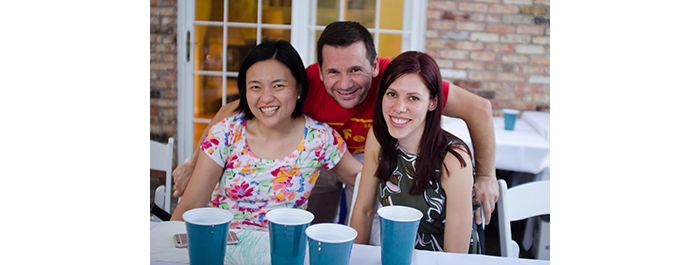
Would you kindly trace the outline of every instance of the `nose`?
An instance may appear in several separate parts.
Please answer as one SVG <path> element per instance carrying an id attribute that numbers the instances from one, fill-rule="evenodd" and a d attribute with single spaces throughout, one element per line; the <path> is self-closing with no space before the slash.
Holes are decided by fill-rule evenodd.
<path id="1" fill-rule="evenodd" d="M 339 82 L 340 89 L 345 90 L 350 89 L 352 86 L 352 82 L 351 78 L 347 75 L 345 74 L 341 74 Z"/>
<path id="2" fill-rule="evenodd" d="M 400 99 L 396 100 L 396 101 L 394 105 L 394 108 L 397 113 L 401 113 L 406 112 L 406 104 L 404 100 Z"/>
<path id="3" fill-rule="evenodd" d="M 261 97 L 260 96 L 261 101 L 266 102 L 272 101 L 274 98 L 272 90 L 267 88 L 263 88 L 262 90 Z"/>

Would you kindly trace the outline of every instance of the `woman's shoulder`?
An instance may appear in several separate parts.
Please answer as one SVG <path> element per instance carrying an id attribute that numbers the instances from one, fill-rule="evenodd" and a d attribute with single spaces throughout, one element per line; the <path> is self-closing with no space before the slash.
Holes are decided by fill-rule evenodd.
<path id="1" fill-rule="evenodd" d="M 305 119 L 305 129 L 308 131 L 316 131 L 319 133 L 332 133 L 333 131 L 332 127 L 331 127 L 327 124 L 323 122 L 318 121 L 306 115 L 303 115 Z"/>
<path id="2" fill-rule="evenodd" d="M 242 113 L 237 112 L 230 116 L 225 118 L 215 124 L 211 126 L 210 133 L 217 135 L 225 133 L 229 133 L 241 130 L 245 121 L 244 117 Z"/>

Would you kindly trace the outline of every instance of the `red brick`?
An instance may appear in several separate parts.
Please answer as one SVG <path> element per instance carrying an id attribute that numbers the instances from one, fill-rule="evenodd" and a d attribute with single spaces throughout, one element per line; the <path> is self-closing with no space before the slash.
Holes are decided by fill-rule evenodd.
<path id="1" fill-rule="evenodd" d="M 472 21 L 482 22 L 495 23 L 500 23 L 500 15 L 475 13 L 470 15 L 472 16 L 470 17 Z"/>
<path id="2" fill-rule="evenodd" d="M 526 25 L 521 25 L 517 27 L 517 33 L 522 34 L 539 35 L 543 35 L 545 27 L 541 25 L 534 26 Z"/>
<path id="3" fill-rule="evenodd" d="M 531 74 L 548 75 L 549 73 L 549 66 L 540 66 L 542 65 L 535 66 L 525 65 L 523 66 L 522 67 L 522 73 L 527 74 Z"/>
<path id="4" fill-rule="evenodd" d="M 438 52 L 440 58 L 452 59 L 456 59 L 460 60 L 462 59 L 466 59 L 469 52 L 467 51 L 458 50 L 450 49 L 443 49 Z"/>
<path id="5" fill-rule="evenodd" d="M 457 43 L 457 47 L 458 49 L 471 50 L 483 50 L 484 48 L 484 44 L 481 42 L 462 41 Z"/>
<path id="6" fill-rule="evenodd" d="M 430 39 L 429 39 L 427 43 L 427 46 L 433 48 L 448 48 L 452 49 L 456 48 L 457 44 L 457 42 L 453 40 Z"/>
<path id="7" fill-rule="evenodd" d="M 428 28 L 433 29 L 447 29 L 445 30 L 455 29 L 455 22 L 453 21 L 449 21 L 435 20 L 437 21 L 432 21 L 428 22 Z"/>
<path id="8" fill-rule="evenodd" d="M 481 62 L 469 60 L 465 60 L 461 61 L 457 61 L 455 65 L 455 68 L 460 69 L 479 70 L 484 70 L 484 64 Z"/>
<path id="9" fill-rule="evenodd" d="M 516 34 L 508 34 L 500 37 L 500 42 L 503 43 L 522 43 L 520 44 L 530 43 L 531 38 L 532 37 L 528 35 Z"/>
<path id="10" fill-rule="evenodd" d="M 497 54 L 493 52 L 472 52 L 470 56 L 470 59 L 477 61 L 492 61 L 496 59 L 497 58 Z"/>
<path id="11" fill-rule="evenodd" d="M 544 64 L 549 65 L 550 61 L 550 58 L 547 56 L 530 56 L 530 61 L 535 64 Z"/>
<path id="12" fill-rule="evenodd" d="M 441 11 L 433 10 L 428 10 L 427 13 L 427 19 L 431 20 L 434 19 L 440 19 L 442 17 L 442 13 Z"/>
<path id="13" fill-rule="evenodd" d="M 515 27 L 513 26 L 501 24 L 491 24 L 487 26 L 487 30 L 488 32 L 499 33 L 503 34 L 512 33 L 515 31 Z"/>
<path id="14" fill-rule="evenodd" d="M 472 80 L 495 80 L 497 75 L 497 73 L 495 72 L 475 71 L 471 71 L 469 74 L 469 78 Z"/>
<path id="15" fill-rule="evenodd" d="M 458 22 L 456 25 L 458 30 L 473 31 L 483 31 L 485 28 L 485 24 L 481 23 L 467 22 Z"/>
<path id="16" fill-rule="evenodd" d="M 464 21 L 469 19 L 470 18 L 469 14 L 462 12 L 454 12 L 446 11 L 442 14 L 441 18 L 445 20 L 449 20 Z"/>
<path id="17" fill-rule="evenodd" d="M 454 62 L 453 64 L 453 60 L 445 59 L 441 59 L 435 58 L 436 63 L 437 63 L 440 68 L 453 68 Z"/>
<path id="18" fill-rule="evenodd" d="M 466 3 L 459 3 L 459 10 L 462 11 L 474 12 L 487 13 L 488 11 L 489 6 L 486 4 Z"/>
<path id="19" fill-rule="evenodd" d="M 497 75 L 497 79 L 503 81 L 520 82 L 524 82 L 527 80 L 526 77 L 523 76 L 518 74 L 510 73 L 505 73 L 499 72 Z"/>
<path id="20" fill-rule="evenodd" d="M 486 50 L 488 50 L 498 52 L 513 52 L 513 45 L 511 44 L 504 44 L 488 43 L 490 44 L 486 44 Z"/>
<path id="21" fill-rule="evenodd" d="M 532 40 L 534 44 L 547 45 L 551 44 L 550 43 L 550 37 L 548 36 L 543 36 L 541 37 L 534 37 Z"/>
<path id="22" fill-rule="evenodd" d="M 517 6 L 511 5 L 491 5 L 489 8 L 489 13 L 506 14 L 514 14 L 518 13 L 519 9 Z"/>
<path id="23" fill-rule="evenodd" d="M 528 57 L 523 55 L 509 54 L 502 55 L 501 60 L 502 61 L 508 63 L 524 63 L 528 62 Z"/>
<path id="24" fill-rule="evenodd" d="M 446 10 L 456 10 L 457 6 L 458 5 L 454 2 L 450 1 L 428 1 L 428 7 L 429 9 Z"/>

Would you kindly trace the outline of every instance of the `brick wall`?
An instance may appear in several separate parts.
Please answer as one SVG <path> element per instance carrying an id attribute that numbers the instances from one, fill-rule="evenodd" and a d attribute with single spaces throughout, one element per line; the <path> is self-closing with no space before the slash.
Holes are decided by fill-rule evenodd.
<path id="1" fill-rule="evenodd" d="M 514 108 L 524 110 L 549 109 L 549 0 L 432 0 L 428 2 L 427 23 L 427 44 L 426 51 L 436 59 L 441 68 L 444 79 L 450 80 L 459 86 L 491 100 L 495 115 L 499 115 L 502 108 Z"/>
<path id="2" fill-rule="evenodd" d="M 166 142 L 168 137 L 174 137 L 176 140 L 177 126 L 176 122 L 177 118 L 177 43 L 176 39 L 177 27 L 177 0 L 151 0 L 150 13 L 150 100 L 151 107 L 150 112 L 150 138 L 157 141 Z"/>

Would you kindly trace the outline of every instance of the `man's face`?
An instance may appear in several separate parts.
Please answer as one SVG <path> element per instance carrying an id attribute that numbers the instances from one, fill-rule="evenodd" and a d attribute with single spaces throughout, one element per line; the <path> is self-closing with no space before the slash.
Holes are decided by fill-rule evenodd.
<path id="1" fill-rule="evenodd" d="M 368 94 L 372 82 L 372 78 L 378 76 L 377 58 L 371 63 L 367 60 L 365 47 L 362 41 L 358 41 L 346 47 L 337 47 L 324 45 L 322 49 L 323 62 L 321 70 L 321 78 L 327 91 L 342 108 L 349 109 L 354 108 L 364 101 Z"/>

